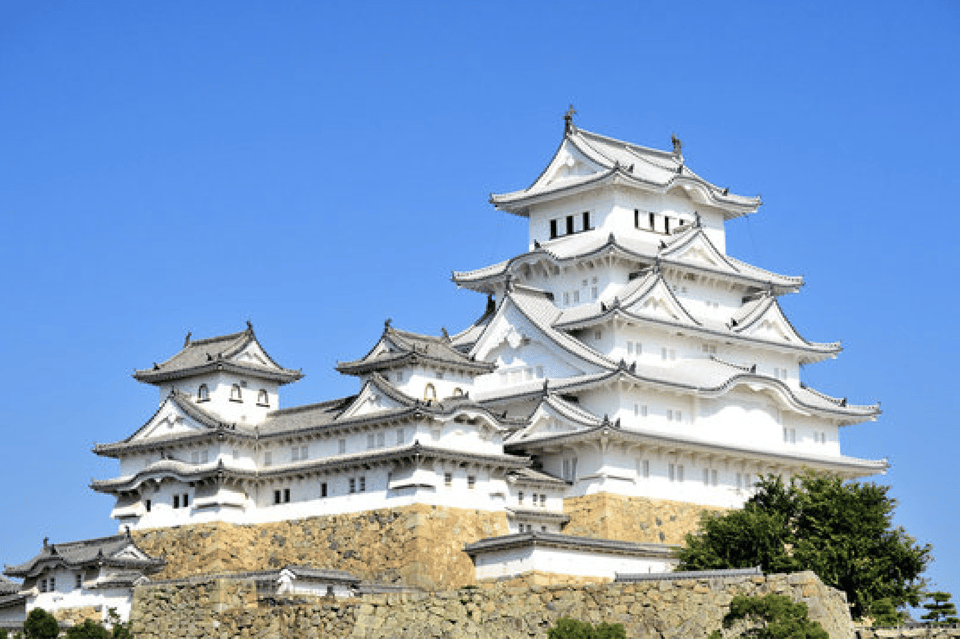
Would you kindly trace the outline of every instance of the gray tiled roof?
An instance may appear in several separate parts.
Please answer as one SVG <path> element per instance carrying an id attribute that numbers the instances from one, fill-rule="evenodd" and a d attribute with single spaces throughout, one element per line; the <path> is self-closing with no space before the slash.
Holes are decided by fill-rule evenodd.
<path id="1" fill-rule="evenodd" d="M 2 576 L 0 576 L 0 596 L 5 595 L 11 594 L 19 592 L 20 585 L 9 580 Z"/>
<path id="2" fill-rule="evenodd" d="M 270 357 L 258 342 L 250 324 L 245 331 L 226 335 L 196 340 L 191 340 L 189 333 L 182 349 L 167 360 L 150 368 L 135 371 L 134 378 L 143 382 L 157 384 L 170 380 L 184 378 L 219 370 L 226 370 L 249 375 L 256 378 L 270 379 L 283 384 L 301 379 L 302 375 L 300 371 L 282 368 Z M 265 366 L 232 359 L 252 343 L 256 344 L 268 360 Z"/>
<path id="3" fill-rule="evenodd" d="M 139 559 L 120 557 L 122 552 L 132 548 L 146 557 L 150 557 L 137 547 L 134 541 L 126 534 L 106 537 L 55 544 L 45 543 L 40 553 L 28 561 L 20 565 L 6 566 L 5 574 L 18 577 L 25 577 L 37 574 L 46 566 L 63 565 L 72 568 L 78 568 L 92 565 L 103 564 L 120 567 L 138 568 L 148 572 L 159 570 L 164 564 L 164 560 L 151 558 Z"/>
<path id="4" fill-rule="evenodd" d="M 374 371 L 407 366 L 422 363 L 441 368 L 450 368 L 475 375 L 492 371 L 496 367 L 490 363 L 477 361 L 454 348 L 448 336 L 439 337 L 423 335 L 386 326 L 378 343 L 369 353 L 359 360 L 338 363 L 337 370 L 342 373 L 356 375 Z"/>
<path id="5" fill-rule="evenodd" d="M 542 532 L 527 532 L 482 539 L 464 546 L 464 552 L 473 557 L 488 552 L 530 546 L 541 546 L 612 553 L 635 556 L 662 558 L 672 558 L 677 546 L 663 544 L 643 543 L 575 536 L 541 531 Z"/>
<path id="6" fill-rule="evenodd" d="M 415 459 L 434 459 L 491 466 L 510 470 L 526 467 L 531 463 L 530 458 L 522 455 L 503 453 L 476 453 L 437 446 L 422 445 L 416 441 L 410 445 L 383 448 L 367 451 L 312 459 L 267 467 L 257 470 L 237 467 L 221 462 L 198 465 L 167 459 L 158 461 L 132 475 L 123 476 L 105 480 L 98 480 L 91 483 L 91 488 L 97 492 L 111 493 L 136 489 L 142 483 L 158 475 L 176 476 L 182 481 L 198 481 L 205 478 L 218 477 L 254 481 L 310 474 L 322 474 L 333 471 Z"/>
<path id="7" fill-rule="evenodd" d="M 750 568 L 697 571 L 681 571 L 665 573 L 617 573 L 615 581 L 620 582 L 655 581 L 696 580 L 721 579 L 736 577 L 756 576 L 762 574 L 761 568 L 759 566 Z"/>

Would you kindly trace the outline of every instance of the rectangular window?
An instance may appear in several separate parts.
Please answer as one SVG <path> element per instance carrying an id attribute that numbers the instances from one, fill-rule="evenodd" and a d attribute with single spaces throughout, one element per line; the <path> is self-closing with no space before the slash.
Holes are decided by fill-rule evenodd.
<path id="1" fill-rule="evenodd" d="M 385 446 L 385 432 L 381 432 L 377 434 L 377 448 L 381 448 Z"/>
<path id="2" fill-rule="evenodd" d="M 365 476 L 360 476 L 359 479 L 359 492 L 365 492 L 366 484 L 365 480 Z"/>
<path id="3" fill-rule="evenodd" d="M 274 490 L 274 504 L 280 504 L 282 501 L 282 494 L 280 490 Z"/>
<path id="4" fill-rule="evenodd" d="M 320 496 L 323 497 L 327 497 L 328 495 L 328 485 L 326 482 L 322 482 L 320 486 Z"/>
<path id="5" fill-rule="evenodd" d="M 552 219 L 550 222 L 550 239 L 554 239 L 558 237 L 558 220 Z"/>
<path id="6" fill-rule="evenodd" d="M 182 497 L 183 507 L 185 508 L 189 507 L 189 495 L 185 493 Z"/>
<path id="7" fill-rule="evenodd" d="M 539 378 L 543 378 L 544 374 L 544 370 L 542 366 L 537 366 L 535 370 L 536 370 L 536 377 Z"/>
<path id="8" fill-rule="evenodd" d="M 451 487 L 452 485 L 452 473 L 450 472 L 445 472 L 444 475 L 444 483 L 446 487 Z"/>
<path id="9" fill-rule="evenodd" d="M 718 484 L 718 471 L 716 470 L 711 470 L 711 482 L 713 486 L 717 486 Z"/>
<path id="10" fill-rule="evenodd" d="M 151 512 L 152 505 L 152 501 L 150 499 L 146 499 L 145 501 L 144 499 L 145 508 L 146 512 Z"/>
<path id="11" fill-rule="evenodd" d="M 473 475 L 468 475 L 467 480 L 467 485 L 468 489 L 474 489 L 475 487 L 476 481 L 476 477 Z"/>
<path id="12" fill-rule="evenodd" d="M 569 305 L 570 301 L 570 296 L 569 292 L 564 292 L 563 295 L 563 301 L 564 305 Z"/>
<path id="13" fill-rule="evenodd" d="M 590 221 L 590 215 L 589 211 L 582 212 L 582 217 L 583 229 L 584 231 L 591 230 Z"/>
<path id="14" fill-rule="evenodd" d="M 575 232 L 574 227 L 574 215 L 570 215 L 566 217 L 566 234 L 572 234 Z"/>
<path id="15" fill-rule="evenodd" d="M 601 340 L 602 338 L 602 331 L 598 330 L 596 330 L 594 336 L 595 340 Z"/>
<path id="16" fill-rule="evenodd" d="M 669 234 L 670 230 L 670 222 L 671 218 L 665 215 L 664 220 L 664 232 L 668 234 Z"/>
<path id="17" fill-rule="evenodd" d="M 350 478 L 349 481 L 349 493 L 353 494 L 354 493 L 356 492 L 356 479 L 354 478 Z"/>
<path id="18" fill-rule="evenodd" d="M 343 455 L 346 451 L 346 439 L 342 438 L 341 437 L 338 441 L 338 453 Z"/>
<path id="19" fill-rule="evenodd" d="M 671 409 L 667 409 L 666 414 L 667 420 L 669 421 L 673 421 L 674 419 L 674 411 Z"/>
<path id="20" fill-rule="evenodd" d="M 634 212 L 634 220 L 635 228 L 639 229 L 640 227 L 640 213 L 639 209 L 635 209 Z"/>
<path id="21" fill-rule="evenodd" d="M 367 449 L 369 450 L 374 448 L 375 444 L 375 438 L 374 434 L 368 434 L 367 437 Z"/>
<path id="22" fill-rule="evenodd" d="M 651 212 L 648 215 L 648 225 L 650 230 L 655 230 L 655 213 Z"/>
<path id="23" fill-rule="evenodd" d="M 540 494 L 540 505 L 541 509 L 546 507 L 546 495 L 544 494 Z"/>
<path id="24" fill-rule="evenodd" d="M 178 495 L 174 495 L 173 498 L 173 508 L 176 509 L 180 508 L 180 496 Z"/>
<path id="25" fill-rule="evenodd" d="M 572 293 L 574 303 L 579 303 L 580 301 L 580 294 L 579 290 L 574 290 Z"/>
<path id="26" fill-rule="evenodd" d="M 594 301 L 598 299 L 598 287 L 595 285 L 591 287 L 591 296 Z"/>
<path id="27" fill-rule="evenodd" d="M 272 466 L 272 452 L 270 451 L 265 451 L 264 454 L 264 466 L 267 467 Z"/>
<path id="28" fill-rule="evenodd" d="M 397 371 L 395 375 L 397 383 L 398 382 L 403 382 L 404 376 L 404 375 L 403 371 Z"/>
<path id="29" fill-rule="evenodd" d="M 82 576 L 81 574 L 77 574 L 76 576 L 75 574 L 75 588 L 79 589 L 82 588 Z"/>
<path id="30" fill-rule="evenodd" d="M 524 500 L 524 492 L 519 490 L 518 495 L 518 504 L 522 505 Z"/>
<path id="31" fill-rule="evenodd" d="M 641 460 L 640 472 L 641 476 L 645 479 L 649 478 L 650 474 L 650 464 L 649 460 Z"/>
<path id="32" fill-rule="evenodd" d="M 670 481 L 680 482 L 684 482 L 684 469 L 683 465 L 679 464 L 668 464 L 668 475 Z"/>
<path id="33" fill-rule="evenodd" d="M 402 445 L 405 440 L 405 432 L 403 428 L 396 429 L 396 445 Z"/>

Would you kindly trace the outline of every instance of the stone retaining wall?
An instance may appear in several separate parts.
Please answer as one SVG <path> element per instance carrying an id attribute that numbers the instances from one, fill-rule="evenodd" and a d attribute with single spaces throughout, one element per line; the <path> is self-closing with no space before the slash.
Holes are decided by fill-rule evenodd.
<path id="1" fill-rule="evenodd" d="M 565 534 L 596 537 L 616 540 L 649 543 L 682 544 L 687 533 L 698 531 L 701 513 L 705 511 L 722 512 L 726 509 L 672 501 L 617 495 L 606 492 L 564 499 L 564 510 L 571 518 L 563 530 Z"/>
<path id="2" fill-rule="evenodd" d="M 469 557 L 462 551 L 464 544 L 509 533 L 505 513 L 415 505 L 406 507 L 254 525 L 216 523 L 132 531 L 140 548 L 155 557 L 165 553 L 167 565 L 154 579 L 171 579 L 208 574 L 274 569 L 289 565 L 304 565 L 345 570 L 364 580 L 431 588 L 451 588 L 476 582 L 475 569 Z"/>
<path id="3" fill-rule="evenodd" d="M 262 639 L 330 637 L 500 639 L 543 637 L 559 617 L 567 616 L 595 623 L 623 623 L 630 638 L 686 639 L 705 636 L 718 627 L 732 597 L 737 594 L 765 594 L 773 591 L 807 603 L 811 618 L 821 623 L 833 639 L 854 639 L 844 594 L 826 587 L 810 572 L 787 575 L 726 577 L 718 579 L 688 579 L 566 586 L 513 586 L 501 584 L 432 593 L 404 593 L 365 596 L 354 600 L 258 598 L 252 582 L 218 580 L 184 585 L 150 585 L 136 588 L 131 618 L 133 633 L 140 639 L 221 638 Z"/>

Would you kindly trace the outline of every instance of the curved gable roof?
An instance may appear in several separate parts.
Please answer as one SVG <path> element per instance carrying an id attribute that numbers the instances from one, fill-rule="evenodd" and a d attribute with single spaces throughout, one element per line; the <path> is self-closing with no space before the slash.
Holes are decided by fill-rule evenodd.
<path id="1" fill-rule="evenodd" d="M 148 369 L 136 370 L 133 377 L 139 381 L 152 384 L 160 384 L 170 380 L 187 378 L 219 370 L 225 370 L 249 375 L 255 378 L 269 379 L 284 385 L 302 378 L 302 371 L 282 368 L 274 361 L 260 344 L 254 333 L 252 325 L 248 322 L 247 329 L 237 333 L 196 340 L 192 340 L 189 332 L 181 350 L 165 361 Z M 242 360 L 239 356 L 245 353 L 251 354 L 250 358 Z"/>

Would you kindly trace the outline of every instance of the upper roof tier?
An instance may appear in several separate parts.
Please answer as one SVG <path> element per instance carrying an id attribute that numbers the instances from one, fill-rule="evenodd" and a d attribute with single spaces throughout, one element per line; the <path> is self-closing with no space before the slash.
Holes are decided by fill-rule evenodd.
<path id="1" fill-rule="evenodd" d="M 139 381 L 158 385 L 173 380 L 188 378 L 217 371 L 225 371 L 248 375 L 255 378 L 272 380 L 280 384 L 290 383 L 303 377 L 301 371 L 283 368 L 270 357 L 257 340 L 252 325 L 248 321 L 246 330 L 231 334 L 192 341 L 191 334 L 187 334 L 183 348 L 169 359 L 148 369 L 136 370 L 133 376 Z"/>
<path id="2" fill-rule="evenodd" d="M 607 183 L 656 193 L 666 193 L 680 188 L 694 201 L 721 210 L 727 220 L 757 211 L 761 198 L 736 195 L 703 179 L 687 167 L 680 149 L 680 142 L 675 137 L 673 151 L 662 151 L 618 140 L 583 130 L 575 126 L 568 114 L 563 140 L 547 167 L 531 185 L 525 189 L 508 193 L 491 195 L 490 201 L 498 209 L 522 216 L 528 216 L 532 205 L 594 189 Z"/>

